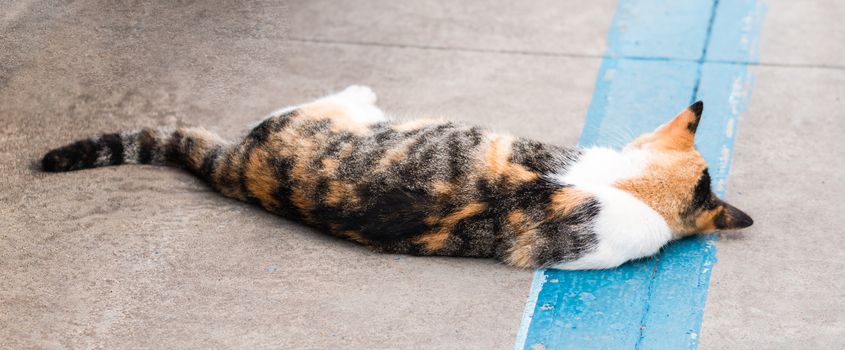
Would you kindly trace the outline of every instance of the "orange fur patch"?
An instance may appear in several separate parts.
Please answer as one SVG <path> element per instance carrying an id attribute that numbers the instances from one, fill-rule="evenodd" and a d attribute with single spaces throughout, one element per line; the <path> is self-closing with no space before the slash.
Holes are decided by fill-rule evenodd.
<path id="1" fill-rule="evenodd" d="M 527 217 L 523 210 L 514 210 L 508 214 L 507 219 L 510 224 L 516 228 L 520 226 L 526 221 Z"/>
<path id="2" fill-rule="evenodd" d="M 711 232 L 716 231 L 715 219 L 724 209 L 723 205 L 711 210 L 705 211 L 699 214 L 695 221 L 696 230 L 692 232 Z"/>
<path id="3" fill-rule="evenodd" d="M 361 244 L 367 245 L 369 243 L 368 242 L 359 232 L 351 230 L 346 230 L 344 231 L 338 231 L 337 230 L 336 235 L 342 238 L 345 238 Z"/>
<path id="4" fill-rule="evenodd" d="M 321 160 L 322 165 L 322 169 L 324 173 L 325 176 L 329 176 L 329 177 L 333 176 L 336 172 L 338 168 L 339 165 L 337 160 L 335 159 L 329 158 L 325 158 Z"/>
<path id="5" fill-rule="evenodd" d="M 379 161 L 377 168 L 380 169 L 384 169 L 395 163 L 399 162 L 403 160 L 407 157 L 406 148 L 399 146 L 401 147 L 394 147 L 387 150 Z"/>
<path id="6" fill-rule="evenodd" d="M 284 129 L 276 133 L 271 134 L 266 142 L 267 148 L 273 150 L 273 156 L 277 157 L 292 158 L 297 152 L 295 145 L 288 140 L 297 140 L 293 138 L 296 135 L 294 131 L 288 129 Z"/>
<path id="7" fill-rule="evenodd" d="M 468 204 L 462 208 L 448 215 L 441 220 L 441 223 L 446 226 L 453 226 L 462 220 L 480 213 L 487 209 L 487 203 L 476 202 Z"/>
<path id="8" fill-rule="evenodd" d="M 299 109 L 299 113 L 302 115 L 303 119 L 318 120 L 327 119 L 331 121 L 330 130 L 334 132 L 341 132 L 346 131 L 361 135 L 367 133 L 369 129 L 368 125 L 360 122 L 351 116 L 348 111 L 344 106 L 335 103 L 327 102 L 320 102 L 304 106 Z"/>
<path id="9" fill-rule="evenodd" d="M 235 150 L 227 154 L 226 159 L 215 171 L 212 178 L 215 184 L 219 187 L 219 191 L 225 196 L 230 198 L 234 198 L 242 201 L 246 199 L 241 192 L 240 183 L 239 179 L 241 166 L 241 158 L 244 151 L 244 145 L 239 145 Z"/>
<path id="10" fill-rule="evenodd" d="M 317 206 L 313 199 L 312 200 L 308 192 L 304 191 L 300 188 L 294 187 L 291 194 L 291 202 L 299 211 L 305 218 L 310 220 L 310 212 Z"/>
<path id="11" fill-rule="evenodd" d="M 254 148 L 248 159 L 244 173 L 248 190 L 259 200 L 263 207 L 270 208 L 278 204 L 276 199 L 273 194 L 279 183 L 272 168 L 267 162 L 269 158 L 268 153 L 264 148 Z"/>
<path id="12" fill-rule="evenodd" d="M 425 235 L 421 236 L 415 240 L 415 243 L 423 245 L 425 250 L 430 253 L 442 249 L 444 245 L 450 234 L 449 230 L 445 228 L 441 228 L 441 229 Z"/>
<path id="13" fill-rule="evenodd" d="M 291 177 L 307 187 L 316 183 L 318 174 L 314 172 L 310 164 L 318 145 L 325 141 L 326 136 L 318 134 L 310 138 L 303 138 L 299 137 L 297 140 L 294 162 L 291 172 Z"/>
<path id="14" fill-rule="evenodd" d="M 536 243 L 535 230 L 533 229 L 526 230 L 517 232 L 517 238 L 513 246 L 509 251 L 507 256 L 505 259 L 508 264 L 516 267 L 525 268 L 534 267 L 536 263 L 532 252 L 533 244 Z"/>
<path id="15" fill-rule="evenodd" d="M 521 210 L 514 210 L 507 215 L 508 222 L 510 231 L 516 236 L 516 240 L 513 245 L 509 250 L 505 259 L 507 263 L 513 266 L 524 268 L 533 267 L 536 265 L 532 251 L 533 244 L 536 243 L 536 238 L 534 235 L 536 231 L 536 224 L 531 222 L 525 212 Z"/>
<path id="16" fill-rule="evenodd" d="M 435 225 L 440 222 L 441 218 L 436 216 L 429 215 L 425 217 L 424 217 L 423 221 L 428 225 L 432 226 Z"/>
<path id="17" fill-rule="evenodd" d="M 616 187 L 630 193 L 647 204 L 666 220 L 673 232 L 680 233 L 691 230 L 680 216 L 681 209 L 687 207 L 692 199 L 694 189 L 702 172 L 706 167 L 706 161 L 693 149 L 686 152 L 666 152 L 662 157 L 653 161 L 646 169 L 644 174 L 637 178 L 623 180 L 616 183 Z"/>
<path id="18" fill-rule="evenodd" d="M 415 243 L 423 245 L 426 252 L 435 252 L 443 248 L 450 234 L 450 230 L 459 222 L 464 219 L 471 217 L 480 213 L 487 209 L 487 203 L 475 202 L 466 205 L 462 208 L 446 216 L 439 221 L 441 228 L 431 233 L 421 236 L 415 240 Z M 427 220 L 436 218 L 430 217 L 426 217 Z"/>
<path id="19" fill-rule="evenodd" d="M 572 211 L 576 207 L 592 197 L 589 193 L 571 187 L 567 187 L 556 191 L 551 197 L 551 211 L 555 217 L 563 217 L 569 215 Z"/>
<path id="20" fill-rule="evenodd" d="M 342 160 L 347 158 L 351 156 L 354 151 L 354 146 L 351 144 L 344 144 L 338 153 L 338 158 Z"/>
<path id="21" fill-rule="evenodd" d="M 450 194 L 454 189 L 454 187 L 451 183 L 444 181 L 440 180 L 436 180 L 432 182 L 432 189 L 435 194 L 442 195 Z"/>
<path id="22" fill-rule="evenodd" d="M 518 183 L 536 180 L 540 175 L 530 171 L 523 166 L 510 161 L 512 150 L 513 137 L 508 136 L 498 135 L 494 135 L 488 146 L 484 156 L 486 167 L 486 172 L 490 178 L 498 178 L 503 177 L 514 183 Z"/>
<path id="23" fill-rule="evenodd" d="M 326 204 L 333 206 L 337 206 L 338 204 L 345 203 L 355 204 L 359 200 L 356 194 L 356 186 L 352 183 L 341 181 L 333 181 L 329 182 L 327 191 L 325 197 Z"/>
<path id="24" fill-rule="evenodd" d="M 178 128 L 177 133 L 181 134 L 185 140 L 190 138 L 193 142 L 190 153 L 186 154 L 188 162 L 189 168 L 197 168 L 202 167 L 203 159 L 207 152 L 217 144 L 226 143 L 216 135 L 202 128 Z"/>
<path id="25" fill-rule="evenodd" d="M 642 135 L 630 143 L 629 146 L 636 147 L 646 147 L 663 150 L 672 151 L 686 151 L 693 149 L 695 134 L 689 130 L 688 126 L 696 122 L 696 115 L 691 109 L 687 108 L 669 122 L 657 128 L 654 132 Z"/>

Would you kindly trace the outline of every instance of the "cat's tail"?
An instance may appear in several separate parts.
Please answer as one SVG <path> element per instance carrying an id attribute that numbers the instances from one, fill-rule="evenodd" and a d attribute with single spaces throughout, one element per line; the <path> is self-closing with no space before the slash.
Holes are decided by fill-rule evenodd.
<path id="1" fill-rule="evenodd" d="M 145 128 L 140 130 L 118 133 L 106 134 L 83 140 L 49 151 L 41 160 L 42 170 L 50 172 L 62 172 L 106 166 L 126 164 L 148 164 L 181 166 L 206 180 L 210 180 L 215 164 L 227 148 L 228 143 L 216 135 L 202 128 Z"/>

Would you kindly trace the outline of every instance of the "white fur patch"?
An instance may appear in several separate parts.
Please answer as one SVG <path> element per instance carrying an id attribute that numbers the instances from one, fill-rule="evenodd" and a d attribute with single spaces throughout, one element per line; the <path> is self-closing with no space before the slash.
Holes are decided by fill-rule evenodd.
<path id="1" fill-rule="evenodd" d="M 377 100 L 377 96 L 369 87 L 357 85 L 353 85 L 348 87 L 341 92 L 337 94 L 325 97 L 317 101 L 323 101 L 341 104 L 356 121 L 366 124 L 370 124 L 387 121 L 388 120 L 383 113 L 375 104 Z"/>
<path id="2" fill-rule="evenodd" d="M 95 162 L 95 166 L 105 166 L 111 164 L 111 152 L 110 148 L 106 146 L 101 148 L 97 152 L 98 156 Z M 96 145 L 99 141 L 99 136 L 98 138 L 92 139 Z"/>
<path id="3" fill-rule="evenodd" d="M 151 164 L 166 164 L 166 152 L 162 151 L 166 149 L 171 137 L 172 137 L 173 130 L 168 128 L 155 128 L 155 138 L 156 144 L 155 148 L 152 153 L 152 157 Z"/>
<path id="4" fill-rule="evenodd" d="M 660 248 L 671 240 L 672 235 L 667 223 L 657 212 L 638 199 L 624 191 L 608 186 L 599 186 L 595 187 L 579 187 L 579 189 L 592 193 L 599 202 L 601 209 L 594 223 L 593 229 L 597 237 L 598 243 L 594 250 L 574 261 L 563 263 L 553 267 L 560 269 L 598 269 L 613 268 L 627 261 L 652 255 L 658 252 Z"/>
<path id="5" fill-rule="evenodd" d="M 320 98 L 312 102 L 300 105 L 286 107 L 273 112 L 268 118 L 281 115 L 306 106 L 321 103 L 335 103 L 344 107 L 350 115 L 358 121 L 365 124 L 370 124 L 389 121 L 389 119 L 380 108 L 376 107 L 377 96 L 369 87 L 360 85 L 351 85 L 340 92 Z M 251 126 L 253 128 L 261 123 L 263 119 Z"/>
<path id="6" fill-rule="evenodd" d="M 608 148 L 597 148 L 587 148 L 577 162 L 569 167 L 565 174 L 560 174 L 555 176 L 560 182 L 577 186 L 610 186 L 622 179 L 637 177 L 643 172 L 648 164 L 647 153 L 641 150 L 634 150 L 618 151 Z"/>
<path id="7" fill-rule="evenodd" d="M 122 132 L 120 135 L 123 145 L 123 152 L 124 162 L 128 164 L 134 164 L 138 163 L 139 153 L 139 145 L 137 141 L 137 136 L 134 135 L 139 131 L 132 131 L 130 132 Z"/>
<path id="8" fill-rule="evenodd" d="M 649 206 L 632 195 L 615 187 L 614 183 L 620 180 L 640 176 L 648 164 L 648 152 L 640 150 L 632 150 L 618 151 L 606 148 L 593 148 L 585 150 L 580 159 L 569 168 L 567 172 L 553 177 L 562 183 L 573 185 L 578 189 L 592 194 L 599 203 L 601 209 L 594 222 L 593 229 L 598 242 L 595 248 L 587 254 L 574 261 L 557 264 L 554 268 L 571 270 L 576 269 L 602 269 L 616 267 L 627 261 L 652 255 L 672 239 L 671 231 L 663 218 Z"/>

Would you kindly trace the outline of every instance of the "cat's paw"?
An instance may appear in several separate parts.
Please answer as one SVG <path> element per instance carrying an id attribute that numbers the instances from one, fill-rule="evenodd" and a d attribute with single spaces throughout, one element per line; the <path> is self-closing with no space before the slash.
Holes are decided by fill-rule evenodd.
<path id="1" fill-rule="evenodd" d="M 361 85 L 351 85 L 342 91 L 339 95 L 356 101 L 360 103 L 372 105 L 376 103 L 377 99 L 377 95 L 373 92 L 371 88 Z"/>

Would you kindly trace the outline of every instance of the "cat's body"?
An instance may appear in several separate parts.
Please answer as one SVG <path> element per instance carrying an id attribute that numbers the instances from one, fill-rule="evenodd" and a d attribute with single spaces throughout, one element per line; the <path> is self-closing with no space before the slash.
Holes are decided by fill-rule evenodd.
<path id="1" fill-rule="evenodd" d="M 565 148 L 446 122 L 422 121 L 391 123 L 374 104 L 376 96 L 366 87 L 353 86 L 338 94 L 277 112 L 257 126 L 240 143 L 228 143 L 201 128 L 155 129 L 104 135 L 56 149 L 45 155 L 42 164 L 46 171 L 64 171 L 125 163 L 174 164 L 185 167 L 226 196 L 259 205 L 272 212 L 384 252 L 429 255 L 492 257 L 514 266 L 577 269 L 612 268 L 628 260 L 655 254 L 669 240 L 703 230 L 749 226 L 751 218 L 711 195 L 704 159 L 683 139 L 663 145 L 658 131 L 640 138 L 625 150 Z M 683 126 L 692 136 L 702 110 L 687 110 Z M 650 148 L 659 143 L 659 153 Z"/>

